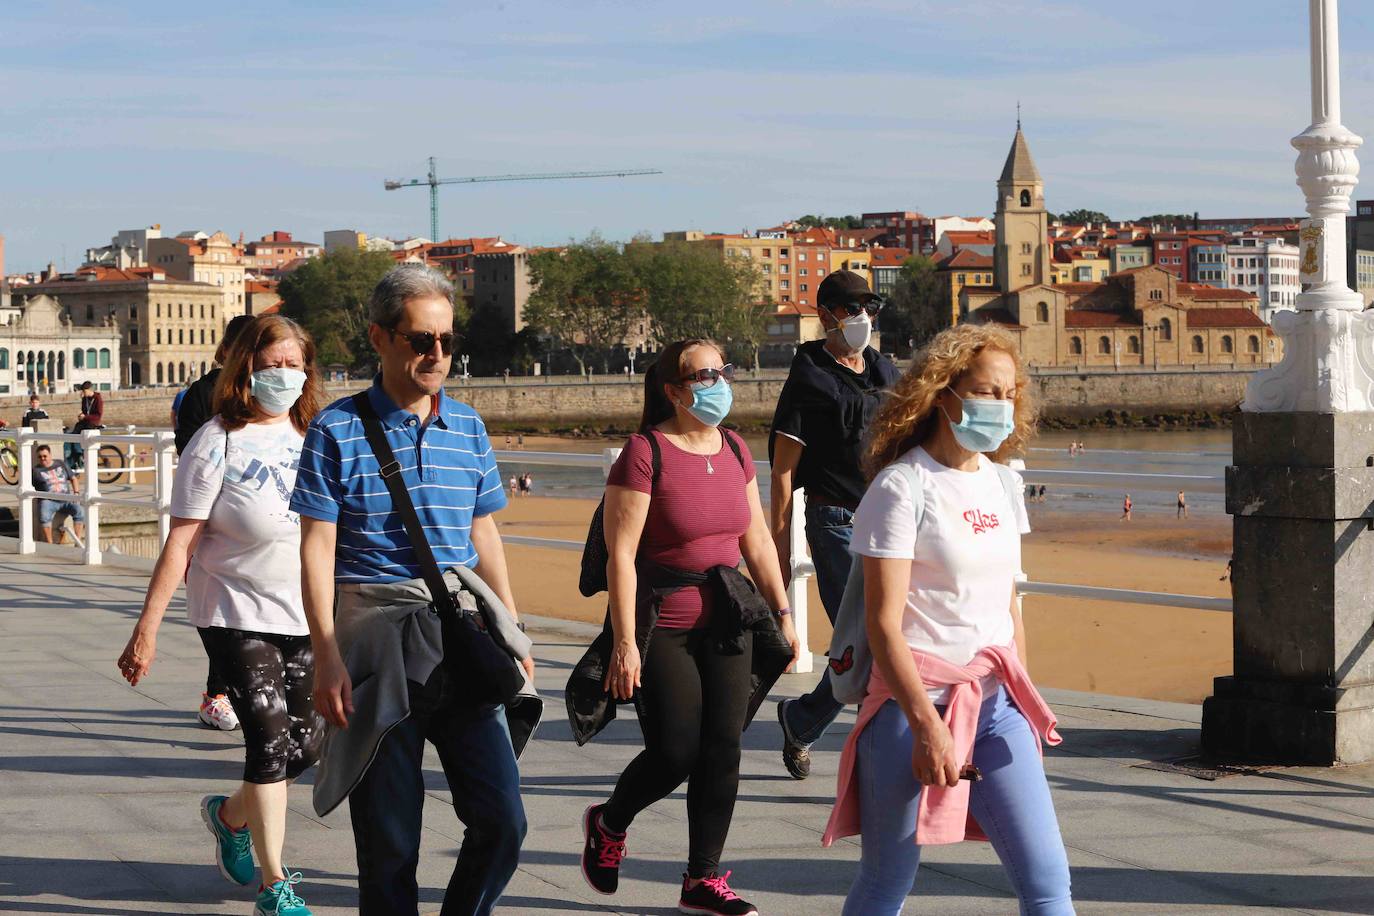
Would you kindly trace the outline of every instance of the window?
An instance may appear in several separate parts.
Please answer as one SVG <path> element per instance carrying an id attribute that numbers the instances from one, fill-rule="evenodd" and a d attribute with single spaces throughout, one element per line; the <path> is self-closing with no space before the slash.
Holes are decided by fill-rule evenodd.
<path id="1" fill-rule="evenodd" d="M 1163 297 L 1163 291 L 1158 289 L 1153 289 L 1149 291 L 1149 300 L 1160 301 Z"/>
<path id="2" fill-rule="evenodd" d="M 212 328 L 210 331 L 210 344 L 215 346 L 216 342 L 216 331 Z"/>
<path id="3" fill-rule="evenodd" d="M 1083 351 L 1082 346 L 1082 338 L 1075 336 L 1069 340 L 1069 351 L 1071 355 L 1081 355 Z"/>
<path id="4" fill-rule="evenodd" d="M 183 304 L 179 303 L 177 305 L 177 315 L 178 319 L 183 318 Z"/>
<path id="5" fill-rule="evenodd" d="M 799 287 L 800 292 L 804 293 L 809 291 L 809 287 L 807 283 L 801 283 Z"/>
<path id="6" fill-rule="evenodd" d="M 1106 336 L 1099 337 L 1098 346 L 1098 350 L 1099 354 L 1110 354 L 1112 351 L 1110 338 Z"/>
<path id="7" fill-rule="evenodd" d="M 1172 328 L 1171 321 L 1167 318 L 1162 318 L 1159 323 L 1158 328 L 1158 336 L 1160 340 L 1168 341 L 1172 341 Z"/>
<path id="8" fill-rule="evenodd" d="M 204 320 L 205 317 L 205 306 L 202 302 L 199 307 L 199 317 Z"/>
<path id="9" fill-rule="evenodd" d="M 1130 354 L 1139 354 L 1141 351 L 1139 338 L 1134 335 L 1130 335 L 1127 340 L 1127 352 Z"/>
<path id="10" fill-rule="evenodd" d="M 110 368 L 111 351 L 107 348 L 102 348 L 99 352 L 99 368 L 104 369 Z"/>
<path id="11" fill-rule="evenodd" d="M 786 279 L 779 280 L 780 289 L 786 290 L 790 290 L 790 281 Z"/>
<path id="12" fill-rule="evenodd" d="M 199 330 L 199 341 L 201 345 L 204 345 L 206 341 L 206 333 L 204 329 Z"/>
<path id="13" fill-rule="evenodd" d="M 161 316 L 161 310 L 160 303 L 155 303 L 155 317 L 160 318 Z"/>
<path id="14" fill-rule="evenodd" d="M 763 248 L 762 251 L 762 257 L 767 258 L 771 257 L 771 248 Z"/>
<path id="15" fill-rule="evenodd" d="M 156 382 L 159 386 L 164 383 L 164 378 L 163 367 L 161 363 L 156 364 Z"/>
<path id="16" fill-rule="evenodd" d="M 1020 193 L 1020 205 L 1023 207 L 1031 207 L 1031 195 L 1029 190 L 1022 190 Z"/>
<path id="17" fill-rule="evenodd" d="M 957 282 L 960 286 L 964 285 L 966 281 L 966 274 L 958 274 L 956 278 Z"/>
<path id="18" fill-rule="evenodd" d="M 0 370 L 9 369 L 9 352 L 7 348 L 0 348 Z"/>
<path id="19" fill-rule="evenodd" d="M 788 274 L 790 271 L 790 265 L 786 264 L 779 264 L 779 274 Z"/>
<path id="20" fill-rule="evenodd" d="M 85 367 L 88 369 L 92 369 L 97 368 L 98 364 L 97 359 L 97 351 L 93 348 L 89 348 L 85 350 Z"/>
<path id="21" fill-rule="evenodd" d="M 184 335 L 184 330 L 178 328 L 178 344 L 185 344 Z"/>
<path id="22" fill-rule="evenodd" d="M 1022 263 L 1021 268 L 1021 276 L 1027 276 L 1031 275 L 1032 271 L 1031 264 L 1027 263 Z"/>
<path id="23" fill-rule="evenodd" d="M 1221 339 L 1221 351 L 1224 353 L 1233 353 L 1234 351 L 1233 341 L 1230 335 L 1224 335 Z"/>
<path id="24" fill-rule="evenodd" d="M 130 376 L 130 384 L 134 386 L 138 386 L 142 385 L 142 369 L 141 364 L 137 361 L 132 361 L 129 368 Z"/>
<path id="25" fill-rule="evenodd" d="M 79 348 L 73 350 L 72 363 L 74 369 L 84 369 L 83 351 Z M 0 368 L 4 368 L 1 365 Z"/>
<path id="26" fill-rule="evenodd" d="M 94 312 L 92 304 L 88 304 L 86 311 L 86 317 L 87 321 L 94 321 Z"/>
<path id="27" fill-rule="evenodd" d="M 162 333 L 160 328 L 155 330 L 155 343 L 161 346 L 162 340 Z"/>
<path id="28" fill-rule="evenodd" d="M 1260 351 L 1260 344 L 1258 336 L 1254 335 L 1250 335 L 1247 340 L 1247 352 L 1250 354 L 1258 354 Z"/>
<path id="29" fill-rule="evenodd" d="M 1200 354 L 1204 352 L 1204 342 L 1203 337 L 1199 335 L 1195 335 L 1192 339 L 1191 349 L 1193 353 Z"/>
<path id="30" fill-rule="evenodd" d="M 787 248 L 779 248 L 779 258 L 787 258 L 791 250 Z"/>
<path id="31" fill-rule="evenodd" d="M 1042 301 L 1037 303 L 1036 308 L 1036 313 L 1037 321 L 1041 323 L 1049 323 L 1049 308 L 1048 304 Z"/>
<path id="32" fill-rule="evenodd" d="M 130 320 L 137 320 L 139 316 L 138 315 L 138 305 L 135 303 L 130 305 L 129 310 L 129 316 Z"/>
<path id="33" fill-rule="evenodd" d="M 1030 255 L 1032 252 L 1032 246 L 1030 242 L 1021 242 L 1021 255 Z"/>
<path id="34" fill-rule="evenodd" d="M 808 268 L 803 267 L 799 269 L 799 276 L 808 276 Z"/>
<path id="35" fill-rule="evenodd" d="M 132 346 L 138 346 L 139 342 L 139 329 L 135 326 L 129 328 L 129 344 Z"/>
<path id="36" fill-rule="evenodd" d="M 798 251 L 796 258 L 799 261 L 803 261 L 807 260 L 807 253 L 803 251 Z"/>

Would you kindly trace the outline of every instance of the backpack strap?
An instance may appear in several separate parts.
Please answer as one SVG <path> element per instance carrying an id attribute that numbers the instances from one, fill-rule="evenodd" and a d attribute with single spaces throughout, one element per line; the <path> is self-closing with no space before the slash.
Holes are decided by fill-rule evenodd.
<path id="1" fill-rule="evenodd" d="M 734 454 L 742 469 L 745 469 L 745 460 L 742 454 L 740 445 L 734 433 L 728 430 L 722 428 L 720 432 L 726 443 Z"/>
<path id="2" fill-rule="evenodd" d="M 662 469 L 662 461 L 661 448 L 658 442 L 655 433 L 657 431 L 651 428 L 646 435 L 651 452 L 651 490 L 653 485 L 657 483 Z"/>
<path id="3" fill-rule="evenodd" d="M 1013 469 L 1005 465 L 993 462 L 993 466 L 996 470 L 1009 503 L 1016 518 L 1018 532 L 1029 529 L 1029 521 L 1024 502 L 1024 487 L 1021 476 Z"/>

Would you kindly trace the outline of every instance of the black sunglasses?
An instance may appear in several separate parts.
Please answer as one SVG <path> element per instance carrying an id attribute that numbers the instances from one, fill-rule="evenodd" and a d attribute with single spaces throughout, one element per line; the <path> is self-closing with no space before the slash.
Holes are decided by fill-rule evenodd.
<path id="1" fill-rule="evenodd" d="M 729 383 L 733 384 L 735 379 L 735 368 L 733 364 L 727 364 L 720 368 L 705 368 L 697 370 L 681 379 L 681 384 L 703 383 L 704 387 L 712 387 L 718 379 L 723 378 Z"/>
<path id="2" fill-rule="evenodd" d="M 438 335 L 428 331 L 416 332 L 405 332 L 392 328 L 387 328 L 390 334 L 404 338 L 416 355 L 425 355 L 431 353 L 437 339 L 443 356 L 451 356 L 457 336 L 454 332 L 448 332 Z"/>
<path id="3" fill-rule="evenodd" d="M 862 303 L 854 302 L 839 304 L 829 307 L 833 311 L 842 309 L 851 317 L 857 316 L 861 312 L 865 312 L 871 317 L 877 317 L 884 305 L 884 300 L 877 298 Z"/>

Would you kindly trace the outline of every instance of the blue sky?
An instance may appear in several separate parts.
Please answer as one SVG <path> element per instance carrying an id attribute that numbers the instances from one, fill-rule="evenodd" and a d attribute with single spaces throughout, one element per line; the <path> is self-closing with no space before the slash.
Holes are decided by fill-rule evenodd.
<path id="1" fill-rule="evenodd" d="M 1157 211 L 1200 210 L 1204 216 L 1301 213 L 1288 140 L 1309 122 L 1306 5 L 1298 0 L 1159 0 L 1149 4 L 1005 0 L 822 0 L 547 2 L 431 2 L 393 13 L 380 3 L 243 3 L 217 8 L 133 2 L 115 8 L 103 3 L 6 4 L 0 84 L 7 114 L 0 131 L 0 231 L 7 239 L 7 272 L 37 269 L 50 260 L 75 268 L 86 247 L 103 244 L 119 229 L 160 223 L 168 233 L 195 228 L 256 237 L 278 228 L 317 242 L 325 229 L 350 228 L 392 237 L 429 233 L 425 190 L 383 191 L 384 177 L 421 177 L 430 154 L 446 176 L 647 166 L 664 170 L 662 177 L 448 187 L 441 192 L 441 235 L 503 235 L 526 244 L 556 244 L 594 229 L 611 238 L 682 228 L 739 231 L 810 212 L 916 209 L 934 215 L 991 213 L 995 180 L 1012 136 L 1017 99 L 1052 211 L 1092 206 L 1120 219 Z M 1344 123 L 1374 139 L 1374 2 L 1346 0 L 1342 12 Z"/>

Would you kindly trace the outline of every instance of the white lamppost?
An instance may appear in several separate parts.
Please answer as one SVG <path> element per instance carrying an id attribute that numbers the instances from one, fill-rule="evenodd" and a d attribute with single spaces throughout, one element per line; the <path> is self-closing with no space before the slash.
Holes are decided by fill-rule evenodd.
<path id="1" fill-rule="evenodd" d="M 467 353 L 463 353 L 460 358 L 463 369 L 462 377 L 465 379 L 470 378 L 468 368 L 470 357 Z"/>
<path id="2" fill-rule="evenodd" d="M 1282 362 L 1252 378 L 1242 410 L 1259 412 L 1276 411 L 1344 412 L 1374 410 L 1374 313 L 1364 314 L 1362 297 L 1347 287 L 1346 221 L 1350 197 L 1358 181 L 1359 164 L 1354 153 L 1363 140 L 1341 124 L 1337 0 L 1309 0 L 1312 124 L 1290 142 L 1299 152 L 1295 165 L 1297 181 L 1306 198 L 1309 217 L 1299 225 L 1300 279 L 1309 288 L 1296 297 L 1296 311 L 1275 312 L 1272 325 L 1285 343 Z"/>

